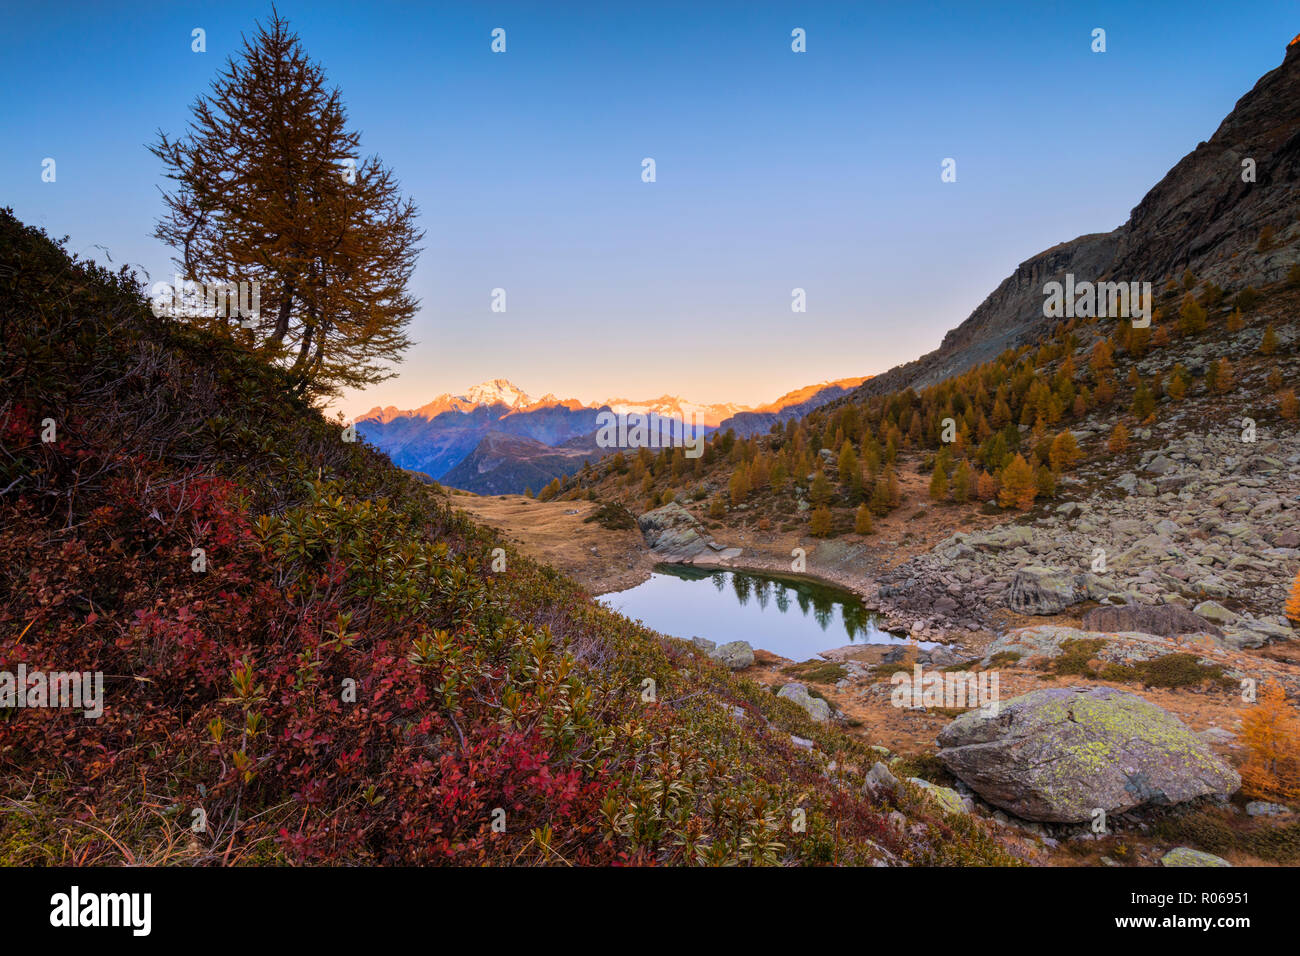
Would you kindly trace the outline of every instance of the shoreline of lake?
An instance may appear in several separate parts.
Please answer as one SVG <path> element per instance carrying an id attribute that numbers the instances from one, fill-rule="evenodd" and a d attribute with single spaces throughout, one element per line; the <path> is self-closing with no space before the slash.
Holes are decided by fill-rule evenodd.
<path id="1" fill-rule="evenodd" d="M 900 646 L 913 643 L 906 630 L 888 627 L 884 617 L 871 608 L 854 591 L 813 575 L 710 564 L 656 562 L 646 579 L 634 587 L 602 593 L 595 597 L 601 604 L 664 635 L 688 640 L 699 636 L 720 644 L 743 639 L 752 648 L 795 661 L 809 660 L 843 647 Z M 692 586 L 708 580 L 714 588 L 698 589 Z"/>

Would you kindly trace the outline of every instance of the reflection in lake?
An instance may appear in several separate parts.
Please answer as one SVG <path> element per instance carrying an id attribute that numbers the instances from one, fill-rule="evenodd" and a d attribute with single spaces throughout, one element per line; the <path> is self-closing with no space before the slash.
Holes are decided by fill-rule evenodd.
<path id="1" fill-rule="evenodd" d="M 602 596 L 600 600 L 608 606 L 660 632 L 681 638 L 704 637 L 721 644 L 739 639 L 797 662 L 811 658 L 822 651 L 852 643 L 891 644 L 907 643 L 907 639 L 884 631 L 855 595 L 810 579 L 672 564 L 657 565 L 650 579 L 631 589 Z"/>

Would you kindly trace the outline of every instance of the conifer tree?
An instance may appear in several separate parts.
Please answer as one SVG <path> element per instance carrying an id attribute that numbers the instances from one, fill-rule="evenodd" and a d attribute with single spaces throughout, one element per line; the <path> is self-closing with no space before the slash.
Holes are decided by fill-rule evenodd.
<path id="1" fill-rule="evenodd" d="M 1185 397 L 1186 391 L 1186 381 L 1184 377 L 1178 373 L 1177 366 L 1166 387 L 1166 393 L 1172 401 L 1179 402 Z"/>
<path id="2" fill-rule="evenodd" d="M 1277 337 L 1271 322 L 1265 329 L 1259 347 L 1260 354 L 1267 356 L 1273 355 L 1277 350 Z"/>
<path id="3" fill-rule="evenodd" d="M 1270 681 L 1263 687 L 1258 701 L 1247 709 L 1242 719 L 1242 741 L 1247 753 L 1246 759 L 1240 769 L 1243 793 L 1253 797 L 1290 802 L 1300 796 L 1300 716 L 1287 701 L 1284 690 L 1276 682 Z"/>
<path id="4" fill-rule="evenodd" d="M 845 486 L 850 486 L 858 470 L 857 457 L 851 443 L 845 438 L 840 450 L 838 461 L 838 475 L 840 483 Z"/>
<path id="5" fill-rule="evenodd" d="M 815 537 L 826 537 L 830 534 L 832 526 L 832 519 L 830 511 L 824 506 L 813 509 L 810 519 L 810 534 Z"/>
<path id="6" fill-rule="evenodd" d="M 1128 430 L 1121 421 L 1115 425 L 1108 441 L 1108 448 L 1111 453 L 1120 453 L 1126 450 L 1129 446 L 1130 437 Z"/>
<path id="7" fill-rule="evenodd" d="M 1053 441 L 1049 455 L 1049 460 L 1053 471 L 1059 474 L 1069 469 L 1080 458 L 1082 454 L 1073 435 L 1068 429 L 1058 434 Z"/>
<path id="8" fill-rule="evenodd" d="M 816 473 L 809 492 L 810 498 L 813 504 L 819 506 L 824 506 L 830 501 L 832 494 L 832 489 L 822 470 L 818 469 Z"/>
<path id="9" fill-rule="evenodd" d="M 1139 422 L 1144 421 L 1155 411 L 1155 400 L 1148 387 L 1144 382 L 1139 381 L 1133 399 L 1131 410 L 1134 416 Z"/>
<path id="10" fill-rule="evenodd" d="M 936 502 L 946 500 L 948 493 L 948 481 L 945 469 L 940 461 L 934 468 L 929 486 L 929 496 Z"/>
<path id="11" fill-rule="evenodd" d="M 1032 506 L 1036 493 L 1036 477 L 1031 467 L 1020 454 L 1016 454 L 1002 472 L 1001 481 L 1001 488 L 998 494 L 998 502 L 1003 507 L 1012 507 L 1023 510 Z"/>
<path id="12" fill-rule="evenodd" d="M 972 490 L 973 476 L 971 467 L 968 461 L 963 458 L 958 464 L 954 472 L 952 487 L 953 499 L 959 503 L 964 503 L 968 501 Z"/>
<path id="13" fill-rule="evenodd" d="M 733 472 L 729 484 L 730 503 L 734 507 L 744 502 L 750 490 L 746 467 L 738 465 Z"/>
<path id="14" fill-rule="evenodd" d="M 1278 397 L 1279 411 L 1280 416 L 1286 420 L 1294 420 L 1300 412 L 1300 402 L 1294 389 L 1289 389 L 1280 393 Z"/>
<path id="15" fill-rule="evenodd" d="M 410 344 L 404 331 L 419 305 L 406 289 L 418 255 L 417 207 L 402 199 L 395 176 L 376 157 L 362 157 L 359 133 L 349 129 L 338 89 L 329 89 L 322 67 L 309 60 L 287 22 L 274 12 L 216 79 L 209 94 L 198 97 L 188 131 L 176 140 L 162 133 L 150 150 L 164 163 L 165 175 L 177 184 L 176 192 L 163 194 L 166 210 L 153 235 L 173 248 L 184 279 L 202 283 L 259 283 L 260 313 L 257 317 L 205 315 L 192 320 L 267 354 L 288 371 L 293 392 L 329 396 L 344 388 L 372 384 L 394 376 L 388 368 Z"/>
<path id="16" fill-rule="evenodd" d="M 1211 364 L 1210 368 L 1214 370 L 1213 389 L 1216 393 L 1225 394 L 1231 391 L 1235 384 L 1235 372 L 1230 361 L 1225 357 Z"/>
<path id="17" fill-rule="evenodd" d="M 860 535 L 866 535 L 872 533 L 873 529 L 873 523 L 870 509 L 865 502 L 857 508 L 855 513 L 854 532 Z"/>
<path id="18" fill-rule="evenodd" d="M 1207 312 L 1189 291 L 1184 297 L 1180 307 L 1179 316 L 1179 331 L 1185 335 L 1191 335 L 1204 331 L 1207 325 Z"/>
<path id="19" fill-rule="evenodd" d="M 1090 357 L 1090 368 L 1094 375 L 1094 380 L 1099 382 L 1113 367 L 1113 349 L 1107 341 L 1101 340 L 1094 345 Z"/>
<path id="20" fill-rule="evenodd" d="M 1043 497 L 1054 497 L 1056 488 L 1056 474 L 1046 465 L 1040 465 L 1036 473 L 1036 478 L 1035 482 L 1037 495 Z"/>

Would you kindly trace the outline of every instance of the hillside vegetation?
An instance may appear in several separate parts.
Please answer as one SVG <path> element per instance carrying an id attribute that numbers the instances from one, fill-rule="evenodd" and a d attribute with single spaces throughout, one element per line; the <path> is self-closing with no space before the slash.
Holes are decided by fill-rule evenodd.
<path id="1" fill-rule="evenodd" d="M 1134 328 L 1128 320 L 1074 319 L 1046 327 L 1041 346 L 1017 348 L 933 386 L 875 395 L 859 392 L 747 440 L 726 432 L 711 436 L 700 459 L 687 459 L 680 448 L 621 453 L 548 490 L 548 497 L 591 497 L 625 502 L 643 512 L 675 499 L 693 506 L 702 519 L 755 530 L 802 530 L 813 537 L 872 533 L 874 520 L 900 507 L 898 472 L 902 461 L 915 462 L 929 475 L 932 502 L 1014 513 L 1057 498 L 1084 464 L 1123 455 L 1159 418 L 1187 409 L 1240 430 L 1242 418 L 1250 418 L 1260 436 L 1295 430 L 1298 410 L 1296 387 L 1300 269 L 1297 265 L 1286 280 L 1264 288 L 1243 287 L 1230 294 L 1189 274 L 1164 282 L 1151 328 Z M 1300 228 L 1288 240 L 1300 244 Z"/>
<path id="2" fill-rule="evenodd" d="M 975 820 L 911 799 L 900 809 L 862 792 L 871 753 L 863 742 L 811 721 L 799 707 L 596 605 L 570 581 L 506 548 L 506 571 L 492 571 L 495 535 L 451 513 L 438 496 L 297 397 L 289 373 L 238 347 L 230 338 L 151 314 L 131 276 L 80 262 L 7 211 L 0 215 L 0 613 L 0 668 L 103 671 L 106 701 L 102 718 L 50 707 L 0 711 L 0 864 L 514 863 L 519 864 L 1013 863 Z"/>

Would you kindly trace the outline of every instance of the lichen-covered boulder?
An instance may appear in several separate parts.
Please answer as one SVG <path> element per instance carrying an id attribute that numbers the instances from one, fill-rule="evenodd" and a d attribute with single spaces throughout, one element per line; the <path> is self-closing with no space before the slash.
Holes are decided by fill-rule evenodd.
<path id="1" fill-rule="evenodd" d="M 1167 867 L 1232 867 L 1231 863 L 1224 859 L 1215 855 L 1185 847 L 1178 847 L 1171 850 L 1161 858 L 1161 865 Z"/>
<path id="2" fill-rule="evenodd" d="M 783 699 L 789 700 L 804 709 L 814 721 L 823 722 L 830 718 L 830 707 L 825 700 L 812 695 L 802 683 L 788 683 L 779 690 L 777 696 Z"/>
<path id="3" fill-rule="evenodd" d="M 1195 733 L 1166 711 L 1135 694 L 1107 687 L 1042 689 L 1002 703 L 995 716 L 973 710 L 957 718 L 938 735 L 940 760 L 986 801 L 1027 820 L 1075 823 L 1089 821 L 1098 807 L 1108 813 L 1123 812 L 1143 804 L 1170 805 L 1208 795 L 1225 798 L 1240 787 L 1240 775 L 1223 763 Z"/>
<path id="4" fill-rule="evenodd" d="M 752 665 L 755 659 L 753 650 L 749 643 L 742 641 L 733 641 L 721 645 L 709 653 L 710 659 L 722 664 L 732 670 L 738 670 Z"/>
<path id="5" fill-rule="evenodd" d="M 952 814 L 964 814 L 969 812 L 970 808 L 966 799 L 950 788 L 944 787 L 918 777 L 911 777 L 908 781 L 918 787 L 925 798 L 929 799 L 945 813 Z"/>

